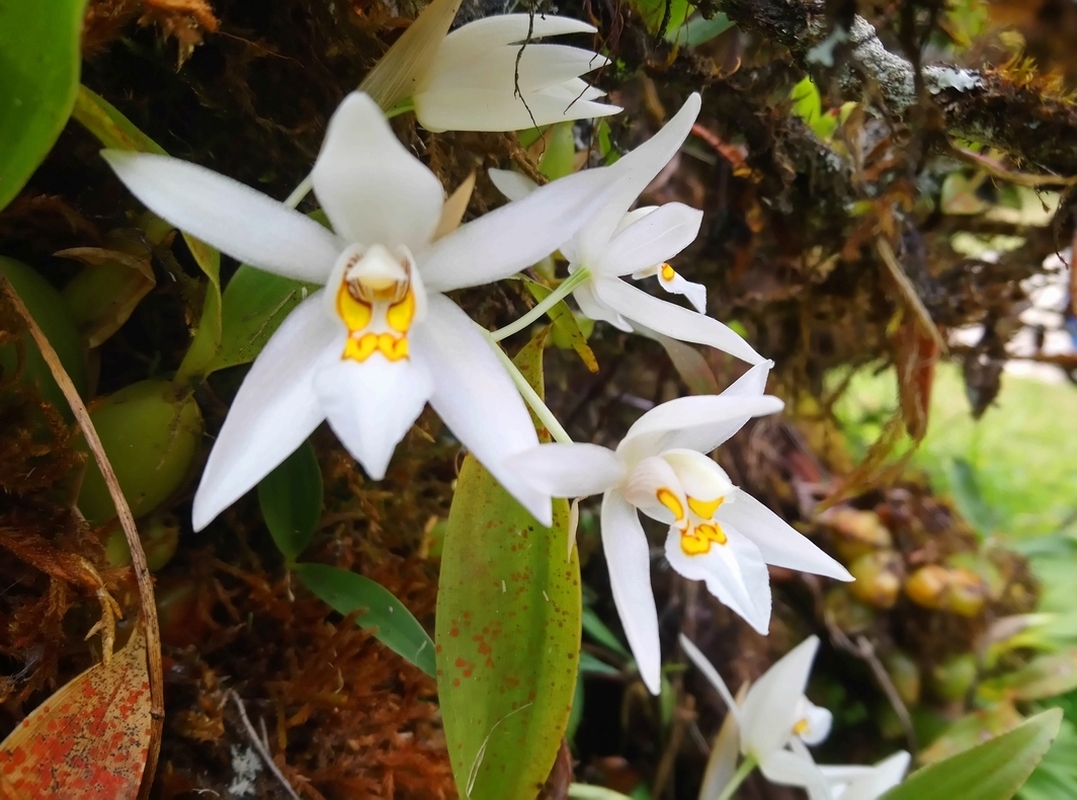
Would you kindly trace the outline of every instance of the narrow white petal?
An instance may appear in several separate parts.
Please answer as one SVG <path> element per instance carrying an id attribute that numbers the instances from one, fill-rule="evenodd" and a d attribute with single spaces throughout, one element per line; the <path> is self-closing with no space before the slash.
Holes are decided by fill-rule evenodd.
<path id="1" fill-rule="evenodd" d="M 104 149 L 102 155 L 130 191 L 152 211 L 184 231 L 244 263 L 290 278 L 315 283 L 324 283 L 342 248 L 336 236 L 313 220 L 252 188 L 198 165 L 165 156 Z"/>
<path id="2" fill-rule="evenodd" d="M 538 184 L 523 174 L 516 171 L 493 168 L 488 171 L 489 178 L 496 188 L 510 201 L 522 200 L 538 188 Z"/>
<path id="3" fill-rule="evenodd" d="M 805 758 L 786 750 L 778 750 L 768 754 L 760 760 L 760 770 L 768 781 L 780 785 L 801 787 L 806 789 L 810 800 L 832 800 L 829 786 L 823 774 L 810 758 Z"/>
<path id="4" fill-rule="evenodd" d="M 735 774 L 739 752 L 740 736 L 739 727 L 733 713 L 727 713 L 712 746 L 711 753 L 708 759 L 698 797 L 701 800 L 717 800 Z"/>
<path id="5" fill-rule="evenodd" d="M 751 688 L 742 706 L 742 735 L 750 750 L 756 754 L 761 760 L 771 753 L 779 750 L 793 737 L 793 728 L 799 720 L 798 715 L 800 700 L 804 695 L 810 672 L 819 644 L 819 637 L 811 636 L 776 662 Z"/>
<path id="6" fill-rule="evenodd" d="M 652 296 L 621 280 L 595 281 L 596 291 L 602 300 L 626 318 L 677 340 L 710 346 L 726 352 L 751 364 L 758 364 L 764 360 L 741 336 L 719 321 L 700 313 L 686 309 L 661 299 Z"/>
<path id="7" fill-rule="evenodd" d="M 194 500 L 193 527 L 198 532 L 227 507 L 252 488 L 300 445 L 325 417 L 313 390 L 312 377 L 319 358 L 339 341 L 342 347 L 343 336 L 337 323 L 325 315 L 319 291 L 313 294 L 289 315 L 270 339 L 253 364 L 233 402 L 210 455 Z"/>
<path id="8" fill-rule="evenodd" d="M 703 674 L 719 693 L 724 701 L 731 716 L 739 723 L 740 709 L 728 687 L 716 669 L 697 647 L 682 633 L 679 637 L 680 644 L 692 662 Z"/>
<path id="9" fill-rule="evenodd" d="M 624 466 L 611 449 L 592 444 L 559 444 L 545 444 L 508 459 L 506 463 L 509 468 L 517 470 L 530 484 L 540 491 L 554 497 L 577 498 L 603 493 L 622 480 L 625 472 Z"/>
<path id="10" fill-rule="evenodd" d="M 439 49 L 438 58 L 453 61 L 457 59 L 468 58 L 491 48 L 526 41 L 530 28 L 532 39 L 576 33 L 594 33 L 596 29 L 587 23 L 569 17 L 520 14 L 506 14 L 486 17 L 464 25 L 449 34 Z"/>
<path id="11" fill-rule="evenodd" d="M 617 489 L 604 494 L 601 515 L 601 535 L 609 572 L 612 593 L 623 628 L 642 680 L 652 694 L 659 695 L 661 682 L 661 655 L 657 611 L 651 584 L 649 545 L 635 508 L 627 502 Z"/>
<path id="12" fill-rule="evenodd" d="M 742 490 L 737 490 L 732 501 L 724 504 L 717 512 L 717 519 L 723 523 L 727 522 L 737 528 L 758 547 L 766 563 L 789 569 L 821 575 L 843 581 L 852 581 L 853 578 L 843 566 L 825 553 L 805 536 L 794 529 L 761 502 Z"/>
<path id="13" fill-rule="evenodd" d="M 662 404 L 647 412 L 631 427 L 616 449 L 627 463 L 631 464 L 643 458 L 674 449 L 689 449 L 704 453 L 711 452 L 752 418 L 779 412 L 783 407 L 782 400 L 772 396 L 732 396 L 725 393 L 719 395 L 700 395 L 677 398 Z"/>
<path id="14" fill-rule="evenodd" d="M 416 255 L 425 284 L 430 291 L 443 291 L 479 285 L 502 279 L 538 261 L 551 253 L 574 234 L 591 216 L 615 187 L 611 183 L 612 175 L 599 168 L 570 175 L 539 188 L 520 201 L 512 202 L 462 226 Z"/>
<path id="15" fill-rule="evenodd" d="M 633 332 L 633 326 L 613 309 L 604 303 L 595 292 L 594 288 L 597 281 L 606 280 L 601 278 L 592 278 L 582 284 L 573 291 L 573 296 L 583 314 L 594 321 L 604 321 L 625 332 Z M 561 252 L 564 253 L 564 245 Z"/>
<path id="16" fill-rule="evenodd" d="M 420 93 L 414 96 L 416 118 L 423 127 L 434 132 L 449 130 L 496 132 L 500 131 L 523 130 L 559 122 L 607 116 L 621 112 L 621 107 L 594 102 L 603 93 L 587 91 L 586 84 L 577 90 L 574 80 L 561 85 L 524 94 L 526 101 L 514 95 L 511 87 L 489 89 L 460 87 Z"/>
<path id="17" fill-rule="evenodd" d="M 429 242 L 440 218 L 444 197 L 442 185 L 435 175 L 407 150 L 396 137 L 378 106 L 365 93 L 351 92 L 331 118 L 323 145 L 312 173 L 314 190 L 336 232 L 350 241 L 366 245 L 382 244 L 391 248 L 403 244 L 413 250 Z"/>
<path id="18" fill-rule="evenodd" d="M 330 425 L 341 441 L 373 480 L 383 479 L 394 450 L 421 412 L 433 389 L 431 377 L 424 364 L 413 358 L 392 362 L 377 352 L 361 363 L 351 360 L 343 360 L 335 354 L 315 372 L 314 387 Z"/>
<path id="19" fill-rule="evenodd" d="M 840 800 L 875 800 L 902 781 L 910 761 L 910 754 L 904 751 L 900 751 L 868 769 L 867 773 L 854 776 L 843 776 L 842 782 L 847 782 L 847 787 Z M 830 781 L 837 777 L 835 768 L 819 767 Z"/>
<path id="20" fill-rule="evenodd" d="M 524 47 L 513 45 L 477 49 L 469 59 L 460 59 L 451 65 L 438 68 L 423 85 L 419 93 L 432 99 L 436 95 L 457 89 L 496 90 L 509 96 L 517 92 L 527 95 L 575 79 L 584 74 L 607 65 L 610 60 L 587 49 L 557 44 L 534 43 Z"/>
<path id="21" fill-rule="evenodd" d="M 625 214 L 648 185 L 676 154 L 687 137 L 699 113 L 701 102 L 699 93 L 693 93 L 678 112 L 650 139 L 617 161 L 610 169 L 625 177 L 616 194 L 588 226 L 582 231 L 578 241 L 581 258 L 589 265 L 599 261 L 613 234 Z"/>
<path id="22" fill-rule="evenodd" d="M 771 595 L 767 568 L 754 544 L 728 526 L 722 526 L 729 540 L 725 545 L 714 544 L 707 554 L 687 555 L 681 547 L 681 532 L 672 527 L 666 541 L 665 552 L 670 565 L 685 578 L 704 581 L 709 591 L 762 635 L 768 634 L 771 611 Z"/>
<path id="23" fill-rule="evenodd" d="M 668 203 L 647 214 L 627 227 L 613 238 L 595 268 L 597 272 L 610 277 L 627 275 L 669 260 L 694 241 L 697 236 L 702 220 L 703 212 L 680 203 Z"/>
<path id="24" fill-rule="evenodd" d="M 509 465 L 509 457 L 535 449 L 539 443 L 531 418 L 520 395 L 480 329 L 458 306 L 446 297 L 432 292 L 428 297 L 428 315 L 426 321 L 412 330 L 411 345 L 413 353 L 420 354 L 433 378 L 434 387 L 430 402 L 447 426 L 497 480 L 510 493 L 544 526 L 552 525 L 551 494 L 533 487 L 519 470 Z"/>

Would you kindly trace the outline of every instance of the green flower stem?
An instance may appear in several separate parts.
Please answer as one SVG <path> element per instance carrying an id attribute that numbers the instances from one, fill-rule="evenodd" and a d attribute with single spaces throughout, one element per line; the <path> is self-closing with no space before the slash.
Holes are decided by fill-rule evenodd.
<path id="1" fill-rule="evenodd" d="M 293 191 L 283 203 L 288 207 L 294 209 L 306 196 L 312 190 L 312 175 L 308 175 Z M 414 110 L 415 107 L 412 98 L 407 98 L 392 108 L 385 112 L 387 120 L 395 117 Z"/>
<path id="2" fill-rule="evenodd" d="M 724 788 L 717 800 L 729 800 L 748 776 L 755 768 L 758 762 L 754 755 L 747 755 L 734 774 L 730 781 Z"/>
<path id="3" fill-rule="evenodd" d="M 527 404 L 550 433 L 553 439 L 559 443 L 572 444 L 572 439 L 518 369 L 515 364 L 496 342 L 488 331 L 484 331 L 495 353 L 508 371 L 513 382 Z"/>
<path id="4" fill-rule="evenodd" d="M 294 210 L 312 189 L 312 174 L 308 174 L 284 202 L 284 205 Z"/>
<path id="5" fill-rule="evenodd" d="M 385 112 L 386 119 L 392 119 L 396 117 L 415 110 L 414 98 L 408 97 L 401 101 Z"/>
<path id="6" fill-rule="evenodd" d="M 547 297 L 532 308 L 529 312 L 512 323 L 491 333 L 492 340 L 498 342 L 526 328 L 537 320 L 556 304 L 566 297 L 576 288 L 591 277 L 590 271 L 586 268 L 581 268 L 559 284 Z"/>

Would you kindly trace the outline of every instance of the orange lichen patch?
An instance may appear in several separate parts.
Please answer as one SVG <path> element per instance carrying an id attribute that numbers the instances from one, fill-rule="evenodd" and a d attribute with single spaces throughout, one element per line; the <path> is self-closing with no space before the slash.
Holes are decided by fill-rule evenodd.
<path id="1" fill-rule="evenodd" d="M 93 0 L 87 9 L 84 22 L 83 53 L 85 57 L 90 58 L 104 50 L 108 44 L 120 36 L 124 27 L 137 15 L 139 26 L 157 25 L 165 38 L 174 37 L 179 45 L 179 62 L 181 66 L 201 42 L 204 34 L 215 32 L 220 24 L 206 0 Z"/>

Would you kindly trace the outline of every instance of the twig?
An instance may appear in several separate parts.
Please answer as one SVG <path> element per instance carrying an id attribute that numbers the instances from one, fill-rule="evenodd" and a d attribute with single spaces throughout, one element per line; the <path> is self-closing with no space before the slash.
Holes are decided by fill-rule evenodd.
<path id="1" fill-rule="evenodd" d="M 951 146 L 951 154 L 959 160 L 971 165 L 988 173 L 993 177 L 1017 185 L 1032 188 L 1051 186 L 1058 186 L 1067 187 L 1077 185 L 1077 176 L 1038 175 L 1007 170 L 993 160 L 982 155 L 956 146 Z"/>
<path id="2" fill-rule="evenodd" d="M 293 800 L 302 800 L 278 767 L 251 722 L 241 699 L 235 691 L 229 691 L 236 706 L 247 734 L 252 745 L 262 758 L 268 768 Z"/>
<path id="3" fill-rule="evenodd" d="M 898 261 L 888 241 L 881 236 L 876 239 L 876 249 L 898 287 L 901 294 L 919 322 L 925 333 L 929 335 L 938 347 L 941 353 L 949 352 L 947 346 L 938 329 L 911 282 Z"/>
<path id="4" fill-rule="evenodd" d="M 0 274 L 0 288 L 8 294 L 17 312 L 24 320 L 31 335 L 71 408 L 103 477 L 114 504 L 131 553 L 132 565 L 138 588 L 140 609 L 145 629 L 149 675 L 149 687 L 151 710 L 151 725 L 146 764 L 139 793 L 140 798 L 148 797 L 157 765 L 163 730 L 164 708 L 163 675 L 159 628 L 152 580 L 140 538 L 130 508 L 84 404 L 52 345 L 31 314 L 6 276 Z"/>

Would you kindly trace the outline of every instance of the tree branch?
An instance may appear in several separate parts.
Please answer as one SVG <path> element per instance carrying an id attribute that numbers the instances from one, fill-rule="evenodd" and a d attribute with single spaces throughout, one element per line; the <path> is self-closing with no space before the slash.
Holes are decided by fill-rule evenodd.
<path id="1" fill-rule="evenodd" d="M 1077 138 L 1077 105 L 1059 97 L 1044 96 L 1037 87 L 1016 84 L 997 72 L 936 65 L 923 67 L 923 85 L 945 117 L 948 133 L 1005 150 L 1016 158 L 1045 171 L 1067 176 L 1077 174 L 1077 150 L 1071 145 Z M 753 31 L 788 48 L 800 67 L 816 72 L 837 66 L 837 82 L 846 99 L 859 99 L 866 90 L 874 90 L 894 113 L 903 116 L 917 101 L 913 64 L 885 48 L 872 24 L 857 15 L 848 31 L 831 29 L 826 16 L 824 0 L 722 0 L 719 7 L 744 30 Z"/>

